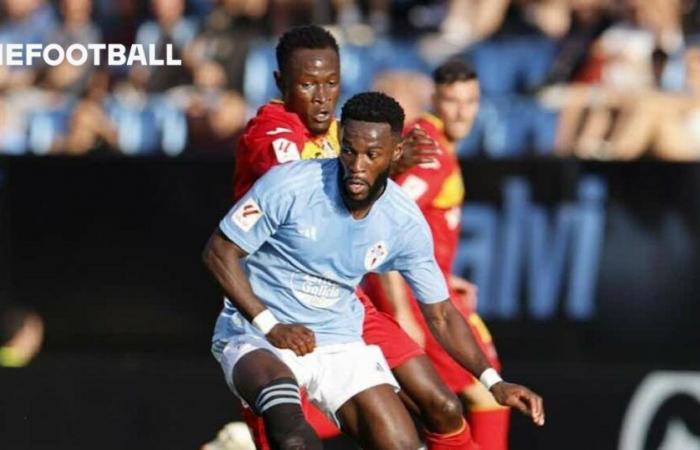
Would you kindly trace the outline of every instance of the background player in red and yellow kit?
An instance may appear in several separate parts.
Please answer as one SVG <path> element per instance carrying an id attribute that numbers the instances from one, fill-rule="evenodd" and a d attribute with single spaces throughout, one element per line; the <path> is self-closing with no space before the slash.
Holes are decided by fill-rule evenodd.
<path id="1" fill-rule="evenodd" d="M 465 280 L 451 274 L 459 237 L 459 225 L 465 189 L 454 145 L 467 135 L 471 128 L 478 108 L 480 91 L 475 71 L 461 61 L 448 61 L 434 71 L 435 90 L 433 101 L 433 113 L 426 113 L 409 127 L 422 129 L 438 143 L 441 150 L 432 162 L 411 167 L 394 178 L 418 204 L 430 227 L 433 235 L 436 259 L 450 285 L 452 301 L 468 322 L 479 345 L 493 367 L 500 371 L 500 364 L 490 333 L 476 312 L 476 288 Z M 500 405 L 489 391 L 446 353 L 431 334 L 410 291 L 397 272 L 384 275 L 368 277 L 365 282 L 366 290 L 380 310 L 390 313 L 424 349 L 445 382 L 463 401 L 475 441 L 485 450 L 503 450 L 508 444 L 509 409 Z"/>
<path id="2" fill-rule="evenodd" d="M 282 101 L 273 101 L 260 108 L 256 117 L 248 124 L 236 150 L 236 167 L 234 183 L 234 195 L 237 200 L 272 166 L 300 159 L 337 156 L 340 149 L 333 112 L 339 95 L 340 77 L 338 47 L 331 35 L 321 28 L 311 26 L 293 29 L 281 38 L 277 48 L 279 71 L 275 73 L 275 79 L 283 97 Z M 439 377 L 423 352 L 390 316 L 377 311 L 363 294 L 358 292 L 366 308 L 363 337 L 366 342 L 380 347 L 400 384 L 409 405 L 413 405 L 426 426 L 425 439 L 430 449 L 467 449 L 473 446 L 468 427 L 462 418 L 459 401 Z M 438 154 L 434 141 L 423 130 L 415 129 L 405 140 L 403 147 L 412 160 L 427 161 L 424 157 Z M 502 400 L 506 402 L 526 401 L 523 411 L 539 423 L 539 397 L 522 387 L 504 389 Z M 313 408 L 307 408 L 309 419 L 324 438 L 334 433 Z M 264 448 L 264 426 L 260 420 L 248 417 L 248 421 L 256 436 L 259 448 Z M 472 344 L 477 353 L 477 344 Z"/>

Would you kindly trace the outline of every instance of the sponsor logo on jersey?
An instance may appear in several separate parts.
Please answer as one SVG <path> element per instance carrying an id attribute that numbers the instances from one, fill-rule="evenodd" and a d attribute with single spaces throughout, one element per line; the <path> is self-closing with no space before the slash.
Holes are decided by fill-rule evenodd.
<path id="1" fill-rule="evenodd" d="M 248 232 L 263 215 L 262 210 L 256 202 L 251 198 L 246 201 L 234 211 L 231 217 L 232 222 L 245 232 Z"/>
<path id="2" fill-rule="evenodd" d="M 431 169 L 436 170 L 440 168 L 441 164 L 439 160 L 435 158 L 430 159 L 432 160 L 422 163 L 418 164 L 418 166 L 424 169 Z"/>
<path id="3" fill-rule="evenodd" d="M 341 289 L 339 285 L 328 278 L 319 277 L 309 274 L 296 273 L 292 275 L 291 284 L 293 293 L 301 302 L 313 307 L 320 308 L 329 308 L 339 301 L 341 294 Z"/>
<path id="4" fill-rule="evenodd" d="M 415 201 L 419 199 L 428 189 L 428 183 L 424 180 L 414 175 L 408 175 L 401 185 L 401 187 L 408 196 Z"/>
<path id="5" fill-rule="evenodd" d="M 293 131 L 289 129 L 281 127 L 278 127 L 274 129 L 267 132 L 266 131 L 266 135 L 274 136 L 275 135 L 286 133 L 290 133 Z"/>
<path id="6" fill-rule="evenodd" d="M 382 264 L 388 255 L 388 249 L 384 241 L 380 241 L 368 249 L 365 257 L 364 264 L 366 270 L 372 270 Z"/>
<path id="7" fill-rule="evenodd" d="M 287 139 L 283 138 L 278 138 L 273 141 L 272 144 L 277 159 L 279 163 L 284 163 L 301 159 L 297 145 L 293 142 Z"/>

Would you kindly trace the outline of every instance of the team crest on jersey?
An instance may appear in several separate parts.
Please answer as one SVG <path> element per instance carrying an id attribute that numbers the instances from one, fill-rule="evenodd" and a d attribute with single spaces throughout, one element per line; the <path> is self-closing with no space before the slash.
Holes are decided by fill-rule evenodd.
<path id="1" fill-rule="evenodd" d="M 388 249 L 384 241 L 380 241 L 368 249 L 365 256 L 364 265 L 366 270 L 372 270 L 382 264 L 388 255 Z"/>
<path id="2" fill-rule="evenodd" d="M 292 161 L 300 160 L 300 154 L 297 145 L 293 142 L 287 139 L 283 138 L 278 138 L 273 141 L 272 144 L 277 159 L 279 163 L 284 163 Z"/>
<path id="3" fill-rule="evenodd" d="M 263 215 L 262 209 L 259 206 L 253 199 L 248 199 L 232 213 L 231 219 L 235 225 L 236 225 L 244 231 L 247 232 L 252 228 Z"/>

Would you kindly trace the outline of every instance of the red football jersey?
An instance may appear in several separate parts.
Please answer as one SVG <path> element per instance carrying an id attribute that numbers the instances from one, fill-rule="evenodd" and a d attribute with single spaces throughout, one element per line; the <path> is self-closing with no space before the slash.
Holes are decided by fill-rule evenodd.
<path id="1" fill-rule="evenodd" d="M 444 125 L 439 118 L 431 114 L 425 114 L 407 128 L 420 127 L 439 144 L 441 152 L 433 162 L 412 167 L 395 178 L 396 182 L 415 200 L 423 213 L 431 229 L 434 241 L 436 259 L 442 271 L 447 274 L 451 273 L 451 268 L 456 252 L 458 242 L 461 211 L 465 191 L 461 172 L 455 150 L 444 134 Z"/>
<path id="2" fill-rule="evenodd" d="M 339 151 L 337 132 L 337 124 L 335 120 L 326 134 L 321 136 L 315 136 L 310 133 L 297 114 L 288 112 L 281 101 L 272 101 L 259 109 L 255 117 L 249 121 L 237 145 L 235 154 L 234 189 L 234 201 L 238 201 L 252 186 L 259 178 L 275 165 L 301 159 L 337 157 Z"/>

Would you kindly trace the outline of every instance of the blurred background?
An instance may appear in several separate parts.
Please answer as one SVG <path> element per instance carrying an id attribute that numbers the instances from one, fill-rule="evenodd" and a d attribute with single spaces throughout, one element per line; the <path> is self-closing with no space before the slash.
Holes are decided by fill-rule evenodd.
<path id="1" fill-rule="evenodd" d="M 153 448 L 198 449 L 240 414 L 209 351 L 210 334 L 222 301 L 200 262 L 200 249 L 230 204 L 235 141 L 256 108 L 277 95 L 272 76 L 276 38 L 291 26 L 310 22 L 329 25 L 341 44 L 342 98 L 367 89 L 383 90 L 399 99 L 411 120 L 430 105 L 430 70 L 451 56 L 465 59 L 477 67 L 483 97 L 474 130 L 459 146 L 467 193 L 456 272 L 479 285 L 479 310 L 490 325 L 504 362 L 506 376 L 542 392 L 548 409 L 547 426 L 537 430 L 521 417 L 512 418 L 512 449 L 700 450 L 700 443 L 700 111 L 700 2 L 691 0 L 81 0 L 0 0 L 0 43 L 103 43 L 174 45 L 181 67 L 1 66 L 0 73 L 0 449 Z"/>

